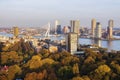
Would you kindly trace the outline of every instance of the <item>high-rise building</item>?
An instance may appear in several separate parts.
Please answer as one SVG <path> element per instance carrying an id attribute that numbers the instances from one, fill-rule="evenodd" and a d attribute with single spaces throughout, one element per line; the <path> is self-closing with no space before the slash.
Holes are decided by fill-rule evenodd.
<path id="1" fill-rule="evenodd" d="M 69 32 L 71 32 L 71 26 L 68 26 Z"/>
<path id="2" fill-rule="evenodd" d="M 113 28 L 114 24 L 114 22 L 111 18 L 108 23 L 108 26 Z"/>
<path id="3" fill-rule="evenodd" d="M 107 37 L 108 39 L 112 39 L 113 37 L 113 32 L 112 27 L 109 27 L 108 25 L 107 30 Z"/>
<path id="4" fill-rule="evenodd" d="M 70 52 L 72 54 L 73 54 L 77 51 L 78 41 L 78 37 L 77 33 L 76 33 L 71 32 L 67 34 L 66 37 L 66 50 Z"/>
<path id="5" fill-rule="evenodd" d="M 64 26 L 63 29 L 63 33 L 65 34 L 70 32 L 70 30 L 68 26 Z"/>
<path id="6" fill-rule="evenodd" d="M 57 25 L 57 31 L 56 29 L 57 34 L 61 34 L 62 33 L 61 26 L 62 25 Z"/>
<path id="7" fill-rule="evenodd" d="M 92 37 L 94 38 L 95 36 L 95 32 L 96 24 L 96 20 L 94 19 L 93 18 L 91 22 L 91 26 L 92 30 L 91 28 Z"/>
<path id="8" fill-rule="evenodd" d="M 80 28 L 80 21 L 78 20 L 71 20 L 70 22 L 71 28 L 71 32 L 77 33 L 79 36 L 80 32 L 79 30 Z"/>
<path id="9" fill-rule="evenodd" d="M 101 37 L 102 32 L 101 31 L 101 25 L 98 21 L 96 24 L 95 34 L 95 38 L 98 39 L 102 38 Z"/>
<path id="10" fill-rule="evenodd" d="M 98 46 L 99 47 L 101 47 L 101 40 L 94 40 L 94 44 Z"/>
<path id="11" fill-rule="evenodd" d="M 57 34 L 57 27 L 60 26 L 60 23 L 57 19 L 55 22 L 55 34 Z"/>
<path id="12" fill-rule="evenodd" d="M 112 39 L 113 37 L 113 27 L 114 25 L 113 20 L 109 20 L 107 30 L 107 37 L 108 39 Z"/>
<path id="13" fill-rule="evenodd" d="M 19 34 L 19 30 L 18 27 L 13 27 L 13 33 L 15 38 L 17 38 Z"/>

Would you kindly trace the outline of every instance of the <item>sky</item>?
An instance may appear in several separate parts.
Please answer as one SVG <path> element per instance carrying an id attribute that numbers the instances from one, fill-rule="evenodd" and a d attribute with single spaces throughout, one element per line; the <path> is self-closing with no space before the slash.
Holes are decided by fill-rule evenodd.
<path id="1" fill-rule="evenodd" d="M 0 27 L 10 27 L 14 26 L 23 27 L 40 27 L 46 25 L 49 21 L 53 27 L 54 23 L 54 21 L 57 20 L 59 20 L 62 26 L 71 24 L 70 23 L 70 20 L 80 20 L 80 26 L 86 27 L 90 27 L 91 25 L 91 19 L 94 18 L 98 21 L 96 22 L 100 22 L 103 28 L 106 28 L 108 25 L 108 21 L 109 19 L 113 19 L 114 21 L 114 27 L 120 27 L 120 0 L 0 0 Z"/>

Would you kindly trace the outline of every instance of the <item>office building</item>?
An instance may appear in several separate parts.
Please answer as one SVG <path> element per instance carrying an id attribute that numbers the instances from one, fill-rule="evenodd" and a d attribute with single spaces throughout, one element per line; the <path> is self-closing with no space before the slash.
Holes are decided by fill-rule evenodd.
<path id="1" fill-rule="evenodd" d="M 114 24 L 114 22 L 111 18 L 108 23 L 108 26 L 113 28 Z"/>
<path id="2" fill-rule="evenodd" d="M 95 32 L 96 24 L 96 20 L 94 19 L 92 19 L 91 24 L 91 32 L 93 39 L 95 36 Z"/>
<path id="3" fill-rule="evenodd" d="M 113 32 L 112 27 L 109 27 L 108 25 L 107 30 L 107 37 L 108 39 L 112 39 L 113 37 Z"/>
<path id="4" fill-rule="evenodd" d="M 19 30 L 18 27 L 13 27 L 13 34 L 15 38 L 17 38 L 19 34 Z"/>
<path id="5" fill-rule="evenodd" d="M 65 34 L 70 32 L 70 30 L 68 26 L 64 26 L 63 29 L 63 33 Z"/>
<path id="6" fill-rule="evenodd" d="M 57 34 L 61 34 L 62 33 L 61 26 L 62 25 L 57 25 L 57 29 L 56 32 Z"/>
<path id="7" fill-rule="evenodd" d="M 101 44 L 101 40 L 94 40 L 94 44 L 98 46 L 99 47 L 103 46 Z"/>
<path id="8" fill-rule="evenodd" d="M 108 39 L 112 39 L 113 37 L 113 25 L 114 27 L 113 23 L 114 25 L 113 20 L 109 20 L 107 30 L 107 37 Z"/>
<path id="9" fill-rule="evenodd" d="M 71 20 L 70 22 L 71 28 L 71 32 L 77 33 L 79 36 L 80 32 L 79 30 L 80 28 L 80 21 L 78 20 Z"/>
<path id="10" fill-rule="evenodd" d="M 102 35 L 101 29 L 101 25 L 98 21 L 96 24 L 95 35 L 96 40 L 97 39 L 101 39 L 101 33 Z"/>
<path id="11" fill-rule="evenodd" d="M 70 52 L 71 54 L 75 54 L 73 53 L 77 52 L 78 41 L 78 37 L 77 33 L 75 33 L 71 32 L 71 33 L 66 34 L 66 50 Z"/>
<path id="12" fill-rule="evenodd" d="M 57 19 L 55 22 L 55 31 L 54 31 L 56 35 L 57 33 L 57 27 L 61 26 L 60 25 L 60 23 Z"/>

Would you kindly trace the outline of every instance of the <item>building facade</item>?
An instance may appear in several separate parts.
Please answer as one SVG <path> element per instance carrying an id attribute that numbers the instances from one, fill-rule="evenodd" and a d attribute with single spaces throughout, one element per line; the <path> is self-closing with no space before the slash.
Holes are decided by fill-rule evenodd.
<path id="1" fill-rule="evenodd" d="M 63 29 L 63 33 L 65 34 L 70 32 L 70 30 L 68 26 L 64 26 Z"/>
<path id="2" fill-rule="evenodd" d="M 108 22 L 108 26 L 113 28 L 114 24 L 114 22 L 111 18 Z"/>
<path id="3" fill-rule="evenodd" d="M 57 31 L 56 29 L 57 34 L 61 34 L 62 32 L 61 25 L 57 25 Z"/>
<path id="4" fill-rule="evenodd" d="M 71 28 L 71 32 L 77 33 L 79 36 L 80 32 L 79 29 L 80 31 L 80 21 L 78 20 L 71 20 L 70 22 Z"/>
<path id="5" fill-rule="evenodd" d="M 55 34 L 57 34 L 57 30 L 59 26 L 61 26 L 59 21 L 57 19 L 55 22 L 55 29 L 54 30 Z"/>
<path id="6" fill-rule="evenodd" d="M 113 27 L 114 25 L 113 20 L 109 20 L 108 22 L 107 33 L 107 37 L 108 39 L 112 39 L 113 37 Z"/>
<path id="7" fill-rule="evenodd" d="M 95 37 L 95 33 L 96 23 L 96 19 L 92 19 L 91 24 L 91 32 L 93 39 Z"/>
<path id="8" fill-rule="evenodd" d="M 13 33 L 15 38 L 17 38 L 19 34 L 19 30 L 18 27 L 13 27 Z"/>
<path id="9" fill-rule="evenodd" d="M 98 21 L 96 24 L 95 35 L 96 40 L 97 39 L 101 39 L 102 34 L 101 29 L 101 25 Z"/>
<path id="10" fill-rule="evenodd" d="M 66 34 L 66 50 L 70 52 L 71 54 L 75 54 L 73 53 L 77 52 L 78 41 L 78 37 L 77 33 L 75 33 L 71 32 L 71 33 Z"/>

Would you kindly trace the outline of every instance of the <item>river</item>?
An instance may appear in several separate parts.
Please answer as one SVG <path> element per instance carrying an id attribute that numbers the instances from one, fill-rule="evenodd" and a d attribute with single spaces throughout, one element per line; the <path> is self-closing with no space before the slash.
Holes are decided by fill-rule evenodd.
<path id="1" fill-rule="evenodd" d="M 108 48 L 108 51 L 115 50 L 119 51 L 120 49 L 120 40 L 107 41 L 103 40 L 97 40 L 87 39 L 79 38 L 79 43 L 82 44 L 96 44 L 104 48 Z"/>
<path id="2" fill-rule="evenodd" d="M 104 48 L 108 48 L 108 51 L 115 50 L 119 51 L 120 49 L 120 40 L 107 41 L 103 40 L 95 40 L 82 38 L 79 38 L 79 44 L 85 45 L 84 44 L 86 45 L 91 44 L 96 44 Z M 12 34 L 2 33 L 0 31 L 0 35 L 8 37 L 12 37 L 13 35 Z M 52 40 L 58 40 L 65 39 L 63 36 L 61 37 L 51 37 Z M 37 38 L 39 38 L 38 36 Z M 21 35 L 20 34 L 20 36 L 21 36 Z"/>

